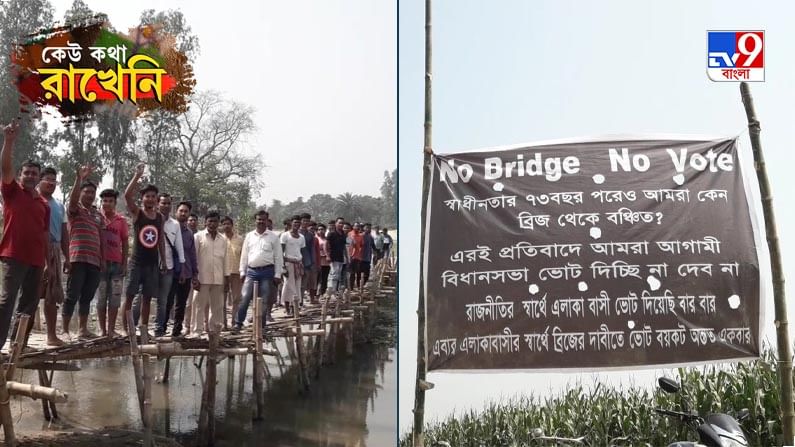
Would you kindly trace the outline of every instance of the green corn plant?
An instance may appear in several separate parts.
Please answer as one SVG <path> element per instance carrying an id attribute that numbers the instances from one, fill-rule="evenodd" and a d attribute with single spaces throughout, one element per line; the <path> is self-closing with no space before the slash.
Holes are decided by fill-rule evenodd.
<path id="1" fill-rule="evenodd" d="M 686 400 L 700 413 L 721 412 L 732 414 L 743 408 L 749 408 L 750 417 L 740 422 L 752 445 L 779 445 L 782 435 L 779 411 L 779 391 L 774 350 L 767 349 L 760 360 L 749 362 L 677 369 L 675 378 L 682 384 L 682 391 L 673 396 L 652 388 L 652 383 L 644 387 L 613 387 L 598 382 L 587 388 L 580 382 L 572 384 L 558 395 L 544 398 L 530 395 L 488 404 L 482 411 L 471 410 L 426 424 L 426 446 L 445 445 L 467 447 L 497 446 L 514 447 L 528 447 L 545 445 L 532 440 L 533 429 L 541 429 L 544 434 L 565 437 L 585 436 L 590 445 L 607 445 L 610 440 L 624 436 L 628 441 L 620 445 L 664 445 L 675 440 L 695 440 L 695 434 L 678 422 L 652 412 L 653 407 L 676 409 Z M 400 440 L 400 447 L 411 447 L 411 436 L 407 432 Z"/>

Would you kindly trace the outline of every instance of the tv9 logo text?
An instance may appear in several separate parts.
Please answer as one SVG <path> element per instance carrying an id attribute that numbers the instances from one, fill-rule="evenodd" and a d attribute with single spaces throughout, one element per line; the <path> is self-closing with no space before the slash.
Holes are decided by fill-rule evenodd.
<path id="1" fill-rule="evenodd" d="M 710 79 L 717 82 L 736 82 L 743 81 L 760 82 L 764 81 L 764 31 L 707 31 L 707 72 Z"/>

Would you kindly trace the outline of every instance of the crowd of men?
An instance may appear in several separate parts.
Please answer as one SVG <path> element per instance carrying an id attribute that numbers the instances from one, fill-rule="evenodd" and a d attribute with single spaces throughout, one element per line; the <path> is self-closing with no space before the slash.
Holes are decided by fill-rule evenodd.
<path id="1" fill-rule="evenodd" d="M 35 315 L 39 300 L 43 301 L 48 346 L 59 346 L 71 339 L 70 325 L 76 307 L 78 316 L 78 338 L 114 337 L 120 309 L 122 331 L 128 335 L 127 311 L 131 311 L 134 324 L 149 324 L 151 300 L 156 304 L 154 336 L 165 336 L 171 320 L 171 336 L 198 336 L 223 329 L 239 330 L 248 323 L 247 316 L 255 291 L 264 303 L 262 322 L 272 321 L 273 307 L 284 307 L 288 315 L 295 315 L 304 304 L 315 305 L 321 296 L 338 292 L 346 288 L 357 289 L 368 283 L 371 265 L 390 255 L 394 243 L 386 228 L 374 232 L 369 223 L 347 223 L 342 216 L 325 224 L 314 222 L 307 212 L 284 221 L 284 232 L 276 233 L 267 211 L 261 210 L 254 215 L 256 229 L 242 236 L 235 231 L 233 219 L 210 210 L 204 217 L 204 229 L 199 230 L 199 218 L 188 201 L 180 201 L 172 218 L 172 197 L 151 184 L 141 185 L 145 164 L 138 164 L 123 196 L 133 232 L 130 237 L 128 219 L 116 211 L 120 193 L 110 188 L 99 192 L 100 204 L 96 207 L 97 184 L 91 181 L 92 167 L 79 167 L 66 204 L 62 204 L 53 197 L 57 183 L 57 171 L 33 161 L 24 162 L 15 176 L 12 165 L 13 149 L 19 125 L 16 120 L 4 128 L 4 141 L 0 158 L 0 174 L 4 221 L 0 252 L 0 348 L 4 345 L 11 329 L 12 315 Z M 100 335 L 91 333 L 88 326 L 91 304 L 95 297 Z M 61 332 L 56 331 L 59 306 L 62 319 Z M 27 338 L 33 325 L 33 318 L 25 329 Z M 62 275 L 67 275 L 65 292 Z"/>

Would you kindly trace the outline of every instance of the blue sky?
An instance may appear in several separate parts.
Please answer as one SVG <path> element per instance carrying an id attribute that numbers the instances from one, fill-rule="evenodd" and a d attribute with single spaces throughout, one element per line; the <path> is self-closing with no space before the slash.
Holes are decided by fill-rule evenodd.
<path id="1" fill-rule="evenodd" d="M 771 184 L 790 304 L 795 296 L 795 207 L 790 206 L 789 197 L 795 189 L 793 105 L 795 101 L 795 31 L 791 23 L 794 8 L 785 2 L 761 2 L 754 5 L 740 1 L 668 2 L 610 1 L 590 2 L 564 1 L 436 1 L 433 11 L 433 146 L 437 154 L 558 138 L 627 133 L 739 134 L 748 127 L 737 83 L 713 83 L 706 76 L 706 30 L 765 29 L 766 82 L 750 84 L 762 130 L 762 144 Z M 416 315 L 419 268 L 419 246 L 423 128 L 424 0 L 399 2 L 398 131 L 400 198 L 400 395 L 399 412 L 401 433 L 411 427 L 416 361 Z M 600 374 L 429 374 L 436 388 L 426 394 L 426 420 L 443 417 L 453 411 L 479 407 L 492 398 L 555 393 L 571 380 L 602 380 L 618 384 L 650 385 L 660 371 L 644 371 L 636 373 L 616 372 Z M 789 305 L 789 320 L 795 320 L 795 306 Z"/>

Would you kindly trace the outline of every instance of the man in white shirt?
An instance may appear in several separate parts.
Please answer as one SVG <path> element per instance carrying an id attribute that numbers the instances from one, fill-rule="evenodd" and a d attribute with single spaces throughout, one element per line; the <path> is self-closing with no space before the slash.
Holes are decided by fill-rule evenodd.
<path id="1" fill-rule="evenodd" d="M 258 281 L 258 297 L 265 299 L 272 296 L 271 292 L 281 281 L 283 262 L 282 247 L 278 236 L 272 231 L 268 229 L 268 212 L 261 210 L 255 214 L 256 229 L 246 234 L 242 248 L 239 267 L 240 276 L 244 279 L 242 290 L 242 300 L 237 314 L 234 318 L 234 327 L 238 330 L 242 328 L 253 294 L 254 283 Z M 274 303 L 269 300 L 262 308 L 262 325 L 264 326 L 271 307 Z"/>
<path id="2" fill-rule="evenodd" d="M 306 245 L 304 236 L 298 232 L 301 225 L 301 217 L 297 215 L 291 218 L 291 229 L 281 234 L 280 240 L 284 253 L 285 277 L 285 284 L 282 292 L 285 305 L 288 315 L 298 315 L 298 304 L 301 291 L 301 279 L 304 273 L 304 269 L 301 251 Z"/>
<path id="3" fill-rule="evenodd" d="M 228 266 L 226 262 L 228 240 L 218 233 L 220 216 L 218 212 L 212 211 L 205 216 L 205 230 L 197 232 L 194 236 L 199 274 L 195 289 L 194 299 L 192 307 L 192 336 L 199 336 L 203 331 L 212 332 L 220 332 L 223 322 L 224 292 L 228 275 Z M 209 328 L 204 328 L 204 311 L 209 305 Z"/>

